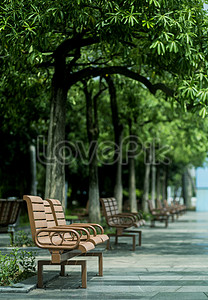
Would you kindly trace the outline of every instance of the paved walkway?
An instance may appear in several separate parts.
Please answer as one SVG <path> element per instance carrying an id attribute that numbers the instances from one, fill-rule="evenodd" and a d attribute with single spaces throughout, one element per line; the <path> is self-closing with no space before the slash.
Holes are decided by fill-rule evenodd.
<path id="1" fill-rule="evenodd" d="M 45 289 L 34 289 L 28 293 L 1 293 L 0 298 L 3 299 L 68 299 L 88 299 L 92 300 L 101 299 L 137 299 L 170 300 L 174 299 L 185 300 L 195 300 L 208 299 L 208 213 L 204 213 L 188 212 L 177 221 L 170 224 L 168 228 L 164 228 L 164 223 L 156 223 L 157 228 L 151 228 L 147 225 L 143 230 L 142 247 L 137 247 L 135 252 L 131 251 L 131 239 L 120 238 L 120 243 L 116 247 L 112 242 L 112 250 L 104 252 L 104 277 L 95 276 L 97 269 L 96 258 L 87 258 L 88 262 L 88 285 L 87 289 L 80 289 L 80 274 L 79 267 L 69 266 L 67 268 L 69 276 L 63 278 L 59 277 L 47 283 Z M 44 251 L 38 254 L 44 256 Z M 31 279 L 35 282 L 35 278 Z"/>

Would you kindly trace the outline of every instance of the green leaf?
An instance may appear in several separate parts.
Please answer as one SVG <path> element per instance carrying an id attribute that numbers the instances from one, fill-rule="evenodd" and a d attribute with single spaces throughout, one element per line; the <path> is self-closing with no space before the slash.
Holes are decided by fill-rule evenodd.
<path id="1" fill-rule="evenodd" d="M 202 118 L 205 118 L 206 114 L 206 108 L 204 107 L 200 109 L 199 114 Z"/>

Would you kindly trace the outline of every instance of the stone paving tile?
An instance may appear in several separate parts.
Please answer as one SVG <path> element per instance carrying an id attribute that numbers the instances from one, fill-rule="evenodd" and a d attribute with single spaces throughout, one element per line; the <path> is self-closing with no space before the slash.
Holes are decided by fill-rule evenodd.
<path id="1" fill-rule="evenodd" d="M 201 292 L 208 293 L 208 285 L 204 286 L 205 285 L 196 285 L 198 286 L 194 285 L 194 286 L 190 284 L 190 285 L 179 287 L 181 288 L 176 291 L 179 292 Z"/>
<path id="2" fill-rule="evenodd" d="M 81 284 L 81 275 L 76 267 L 71 267 L 67 268 L 68 275 L 66 278 L 60 277 L 47 283 L 45 289 L 35 289 L 26 294 L 12 294 L 1 293 L 0 299 L 28 299 L 69 299 L 88 299 L 92 300 L 101 299 L 147 299 L 161 300 L 184 299 L 195 300 L 208 299 L 208 262 L 207 258 L 208 250 L 208 213 L 201 213 L 189 212 L 185 215 L 180 217 L 178 221 L 170 224 L 168 228 L 164 228 L 160 224 L 155 228 L 144 227 L 142 247 L 137 247 L 135 252 L 131 251 L 130 240 L 125 238 L 121 239 L 118 245 L 114 245 L 112 238 L 112 250 L 108 251 L 104 251 L 104 277 L 94 276 L 97 272 L 97 263 L 96 259 L 87 259 L 88 277 L 88 285 L 87 289 L 83 289 L 79 288 Z M 45 258 L 48 252 L 38 251 L 38 258 Z M 50 266 L 49 270 L 58 271 L 59 267 Z M 0 240 L 0 247 L 2 244 L 2 240 Z"/>
<path id="3" fill-rule="evenodd" d="M 208 299 L 206 295 L 204 293 L 200 292 L 199 293 L 195 292 L 184 292 L 180 294 L 181 293 L 169 293 L 163 292 L 165 293 L 159 293 L 152 297 L 151 299 L 154 300 L 188 300 L 201 300 Z"/>
<path id="4" fill-rule="evenodd" d="M 33 291 L 29 294 L 27 296 L 24 294 L 21 295 L 19 294 L 12 296 L 8 294 L 3 294 L 1 298 L 1 299 L 12 300 L 25 300 L 23 299 L 32 300 L 36 299 L 43 300 L 48 299 L 52 300 L 69 299 L 76 299 L 80 300 L 81 299 L 86 300 L 84 299 L 91 300 L 112 300 L 110 299 L 125 300 L 129 299 L 133 300 L 136 299 L 143 300 L 147 300 L 151 299 L 158 293 L 152 292 L 148 292 L 140 294 L 132 292 L 124 292 L 126 291 L 119 292 L 112 294 L 113 293 L 107 291 L 103 292 L 101 292 L 98 290 L 86 293 L 86 291 L 80 290 L 77 293 L 77 290 L 69 290 L 61 291 L 61 293 L 59 289 L 53 289 L 55 290 L 46 291 L 36 291 L 38 290 Z"/>
<path id="5" fill-rule="evenodd" d="M 173 281 L 182 279 L 183 277 L 179 275 L 180 276 L 174 275 L 162 275 L 154 276 L 142 275 L 144 276 L 140 276 L 140 280 L 145 281 L 156 281 L 154 280 L 159 281 L 171 281 L 169 280 Z"/>

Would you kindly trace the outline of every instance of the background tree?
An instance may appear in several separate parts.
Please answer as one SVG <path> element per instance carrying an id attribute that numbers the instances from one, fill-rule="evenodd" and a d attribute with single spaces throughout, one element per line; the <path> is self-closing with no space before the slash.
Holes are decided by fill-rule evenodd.
<path id="1" fill-rule="evenodd" d="M 0 21 L 1 35 L 1 57 L 7 57 L 7 62 L 16 70 L 24 64 L 23 73 L 29 73 L 36 67 L 49 70 L 51 81 L 51 109 L 47 148 L 46 184 L 45 195 L 63 200 L 65 195 L 65 175 L 63 150 L 65 137 L 65 123 L 66 103 L 69 89 L 76 83 L 83 79 L 100 75 L 118 73 L 140 80 L 154 95 L 159 88 L 172 96 L 186 109 L 198 109 L 201 115 L 205 117 L 207 96 L 206 81 L 207 69 L 206 34 L 207 18 L 206 13 L 203 9 L 203 1 L 151 1 L 126 1 L 119 3 L 115 1 L 106 2 L 94 1 L 85 2 L 80 0 L 63 2 L 59 0 L 54 1 L 51 7 L 51 1 L 21 1 L 9 2 L 4 0 L 1 7 L 2 12 Z M 171 77 L 171 90 L 162 81 L 158 82 L 158 75 L 165 77 Z M 32 65 L 28 70 L 27 65 Z M 174 95 L 173 90 L 178 92 Z"/>

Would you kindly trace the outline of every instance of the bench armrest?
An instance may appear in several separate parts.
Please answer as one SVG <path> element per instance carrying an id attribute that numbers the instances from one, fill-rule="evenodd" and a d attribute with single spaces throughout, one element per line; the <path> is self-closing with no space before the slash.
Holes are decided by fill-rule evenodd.
<path id="1" fill-rule="evenodd" d="M 98 235 L 97 234 L 97 231 L 96 230 L 91 224 L 87 223 L 73 223 L 69 225 L 67 225 L 71 228 L 75 228 L 73 229 L 80 228 L 84 228 L 86 230 L 87 228 L 88 232 L 91 230 L 92 230 L 94 236 Z"/>
<path id="2" fill-rule="evenodd" d="M 73 229 L 77 231 L 79 234 L 81 238 L 84 235 L 82 234 L 86 234 L 87 238 L 88 241 L 90 238 L 90 234 L 89 230 L 87 230 L 89 227 L 80 226 L 83 224 L 77 225 L 75 225 L 76 223 L 68 225 L 62 225 L 56 226 L 56 228 L 63 229 L 63 228 L 66 229 Z M 94 229 L 93 227 L 92 229 Z"/>
<path id="3" fill-rule="evenodd" d="M 97 233 L 97 228 L 99 229 L 101 234 L 104 234 L 104 230 L 102 226 L 100 224 L 92 223 L 73 223 L 71 224 L 70 223 L 70 227 L 72 225 L 75 226 L 73 225 L 78 226 L 82 226 L 86 228 L 88 228 L 88 227 L 93 230 L 95 236 L 96 235 L 100 233 L 98 231 Z"/>
<path id="4" fill-rule="evenodd" d="M 152 215 L 157 215 L 157 216 L 161 215 L 162 216 L 167 216 L 171 214 L 167 211 L 162 211 L 160 210 L 154 209 L 151 211 Z"/>
<path id="5" fill-rule="evenodd" d="M 124 214 L 125 215 L 121 214 L 115 214 L 108 217 L 108 222 L 112 222 L 111 221 L 113 222 L 113 218 L 119 218 L 120 221 L 121 219 L 121 224 L 116 224 L 115 222 L 115 225 L 119 225 L 119 227 L 124 227 L 125 229 L 126 225 L 131 226 L 133 226 L 135 221 L 134 222 L 134 218 L 132 216 Z M 128 222 L 124 221 L 127 220 L 128 220 Z"/>
<path id="6" fill-rule="evenodd" d="M 126 212 L 117 214 L 118 216 L 119 214 L 122 218 L 122 216 L 125 217 L 132 217 L 135 222 L 136 222 L 138 218 L 139 221 L 138 215 L 137 217 L 137 213 Z"/>
<path id="7" fill-rule="evenodd" d="M 37 230 L 35 237 L 35 244 L 41 248 L 52 249 L 62 250 L 60 249 L 67 250 L 71 250 L 77 248 L 80 242 L 80 237 L 79 233 L 75 230 L 71 228 L 70 228 L 51 227 L 53 228 L 49 228 L 41 229 Z M 41 232 L 46 234 L 46 238 L 49 237 L 51 243 L 42 241 L 41 242 L 40 238 L 44 238 L 44 236 L 40 236 Z M 65 240 L 64 236 L 67 232 L 68 233 L 72 236 L 72 240 Z M 60 239 L 57 244 L 52 239 L 58 236 Z"/>

